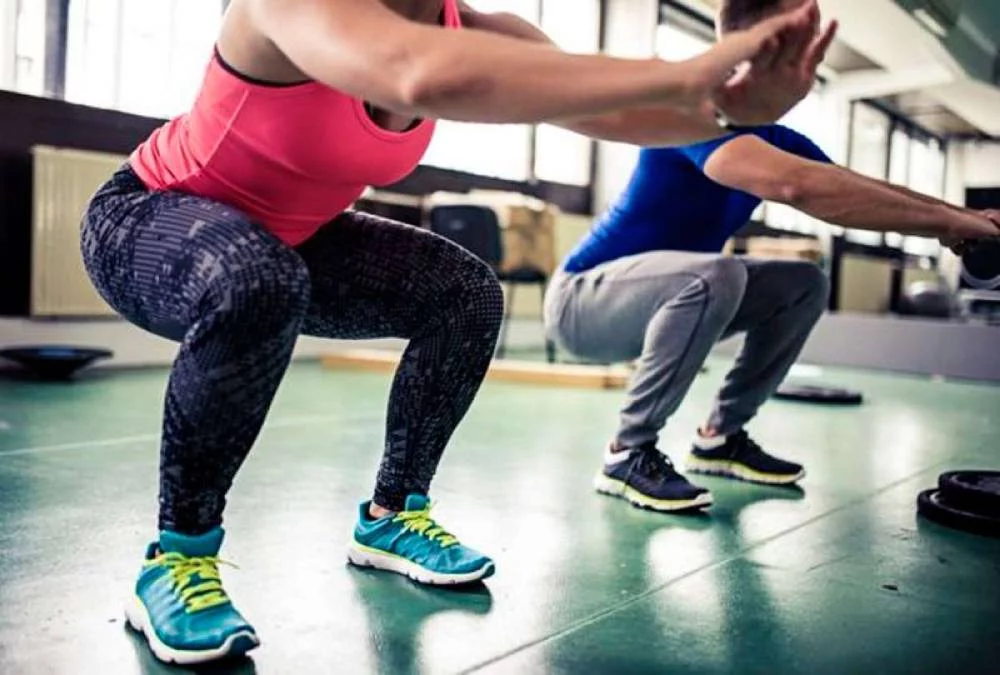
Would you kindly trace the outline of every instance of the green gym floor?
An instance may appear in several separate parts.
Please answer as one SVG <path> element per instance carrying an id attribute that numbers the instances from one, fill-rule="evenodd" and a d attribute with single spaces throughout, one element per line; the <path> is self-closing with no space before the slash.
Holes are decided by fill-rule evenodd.
<path id="1" fill-rule="evenodd" d="M 1000 541 L 952 531 L 916 519 L 915 496 L 945 469 L 1000 467 L 1000 387 L 826 369 L 823 382 L 863 389 L 869 401 L 861 408 L 833 409 L 778 402 L 770 403 L 750 430 L 766 448 L 808 465 L 801 492 L 704 479 L 718 502 L 704 517 L 647 513 L 593 493 L 589 483 L 613 426 L 620 393 L 488 384 L 454 440 L 433 491 L 439 518 L 468 543 L 496 556 L 499 573 L 482 587 L 463 591 L 425 589 L 396 576 L 347 568 L 343 552 L 359 501 L 368 495 L 379 455 L 387 376 L 327 371 L 307 363 L 291 369 L 264 433 L 231 494 L 224 557 L 240 565 L 223 571 L 233 598 L 258 629 L 264 644 L 249 658 L 199 672 L 279 674 L 532 673 L 775 673 L 832 674 L 997 673 L 1000 660 Z M 160 666 L 124 626 L 121 608 L 152 530 L 156 505 L 157 427 L 165 370 L 95 374 L 69 386 L 0 381 L 0 674 L 114 674 L 188 672 Z M 726 366 L 714 360 L 665 434 L 664 447 L 679 460 Z"/>

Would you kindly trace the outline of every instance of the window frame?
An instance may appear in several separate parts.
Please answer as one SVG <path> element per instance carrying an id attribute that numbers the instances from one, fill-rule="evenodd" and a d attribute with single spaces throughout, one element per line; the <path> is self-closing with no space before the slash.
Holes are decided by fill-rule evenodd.
<path id="1" fill-rule="evenodd" d="M 474 174 L 477 168 L 474 162 L 452 161 L 465 145 L 457 143 L 458 138 L 451 138 L 451 133 L 459 135 L 458 124 L 446 121 L 439 124 L 439 130 L 422 165 L 532 185 L 542 182 L 556 183 L 590 189 L 594 183 L 597 170 L 597 141 L 582 139 L 579 145 L 560 144 L 556 140 L 554 145 L 574 157 L 580 157 L 581 171 L 562 171 L 558 164 L 539 161 L 539 151 L 560 136 L 573 133 L 559 129 L 554 133 L 540 125 L 510 125 L 517 129 L 517 167 L 511 161 L 501 162 L 507 170 L 494 175 Z M 587 21 L 587 28 L 593 28 L 594 35 L 586 37 L 587 52 L 603 49 L 606 20 L 607 0 L 587 0 L 594 4 L 588 8 L 587 16 L 595 21 Z M 573 7 L 580 0 L 524 0 L 520 5 L 518 15 L 545 29 L 547 13 L 559 5 Z M 503 2 L 479 7 L 481 11 L 503 11 Z M 512 154 L 506 158 L 512 160 L 516 157 Z M 559 37 L 549 30 L 555 40 Z M 568 182 L 560 182 L 560 177 Z"/>
<path id="2" fill-rule="evenodd" d="M 595 178 L 597 173 L 597 141 L 591 141 L 587 185 L 576 185 L 538 179 L 536 173 L 537 127 L 530 126 L 530 146 L 527 179 L 521 180 L 507 180 L 456 170 L 423 164 L 409 177 L 395 187 L 407 193 L 424 194 L 443 189 L 464 192 L 480 189 L 507 189 L 551 201 L 567 212 L 584 215 L 592 215 L 594 211 L 593 199 Z M 43 0 L 46 4 L 46 26 L 44 64 L 44 98 L 65 101 L 67 77 L 70 0 Z M 597 27 L 599 48 L 603 49 L 606 29 L 607 0 L 600 0 L 599 23 Z M 538 0 L 536 21 L 541 22 L 544 0 Z M 216 0 L 224 11 L 230 0 Z M 7 0 L 16 15 L 17 0 Z M 110 109 L 113 114 L 131 114 Z M 160 119 L 163 115 L 159 115 L 145 119 Z M 0 10 L 7 6 L 0 3 Z"/>
<path id="3" fill-rule="evenodd" d="M 6 44 L 13 45 L 13 48 L 0 51 L 0 87 L 13 89 L 16 84 L 16 59 L 18 0 L 0 0 L 0 44 Z"/>

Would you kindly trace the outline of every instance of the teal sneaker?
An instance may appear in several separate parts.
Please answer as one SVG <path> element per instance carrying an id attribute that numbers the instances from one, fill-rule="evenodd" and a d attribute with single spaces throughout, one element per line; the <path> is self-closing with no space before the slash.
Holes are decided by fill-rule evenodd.
<path id="1" fill-rule="evenodd" d="M 159 542 L 150 544 L 135 589 L 134 599 L 126 605 L 126 617 L 131 627 L 144 635 L 156 657 L 164 662 L 185 665 L 201 663 L 243 654 L 259 645 L 259 640 L 253 627 L 236 611 L 222 586 L 218 568 L 218 555 L 224 534 L 220 527 L 200 536 L 188 536 L 167 531 L 161 532 Z"/>
<path id="2" fill-rule="evenodd" d="M 466 584 L 485 579 L 493 575 L 496 567 L 491 559 L 459 543 L 458 539 L 443 529 L 430 516 L 430 500 L 424 496 L 415 494 L 407 497 L 404 511 L 377 519 L 371 518 L 368 511 L 369 503 L 363 503 L 359 508 L 359 518 L 348 553 L 349 562 L 360 567 L 371 567 L 401 574 L 423 584 L 438 585 Z"/>

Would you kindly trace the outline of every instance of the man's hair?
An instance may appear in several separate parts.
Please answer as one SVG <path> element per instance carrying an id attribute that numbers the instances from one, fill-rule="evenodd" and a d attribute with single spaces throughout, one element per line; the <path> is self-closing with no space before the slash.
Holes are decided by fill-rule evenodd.
<path id="1" fill-rule="evenodd" d="M 732 31 L 746 29 L 776 13 L 782 8 L 782 0 L 723 0 L 718 20 L 720 27 L 723 31 Z"/>

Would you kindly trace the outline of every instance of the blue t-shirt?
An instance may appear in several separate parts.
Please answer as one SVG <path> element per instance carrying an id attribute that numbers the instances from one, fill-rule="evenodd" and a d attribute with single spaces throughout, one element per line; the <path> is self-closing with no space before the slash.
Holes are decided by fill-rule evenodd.
<path id="1" fill-rule="evenodd" d="M 756 196 L 718 184 L 704 174 L 704 166 L 714 151 L 738 135 L 754 134 L 777 148 L 805 158 L 830 163 L 829 157 L 808 138 L 784 126 L 771 125 L 744 129 L 720 138 L 684 147 L 642 149 L 638 164 L 624 193 L 595 224 L 591 231 L 577 246 L 563 264 L 563 269 L 570 272 L 586 271 L 611 260 L 656 250 L 678 250 L 700 252 L 719 252 L 731 236 L 746 224 L 761 201 Z"/>

